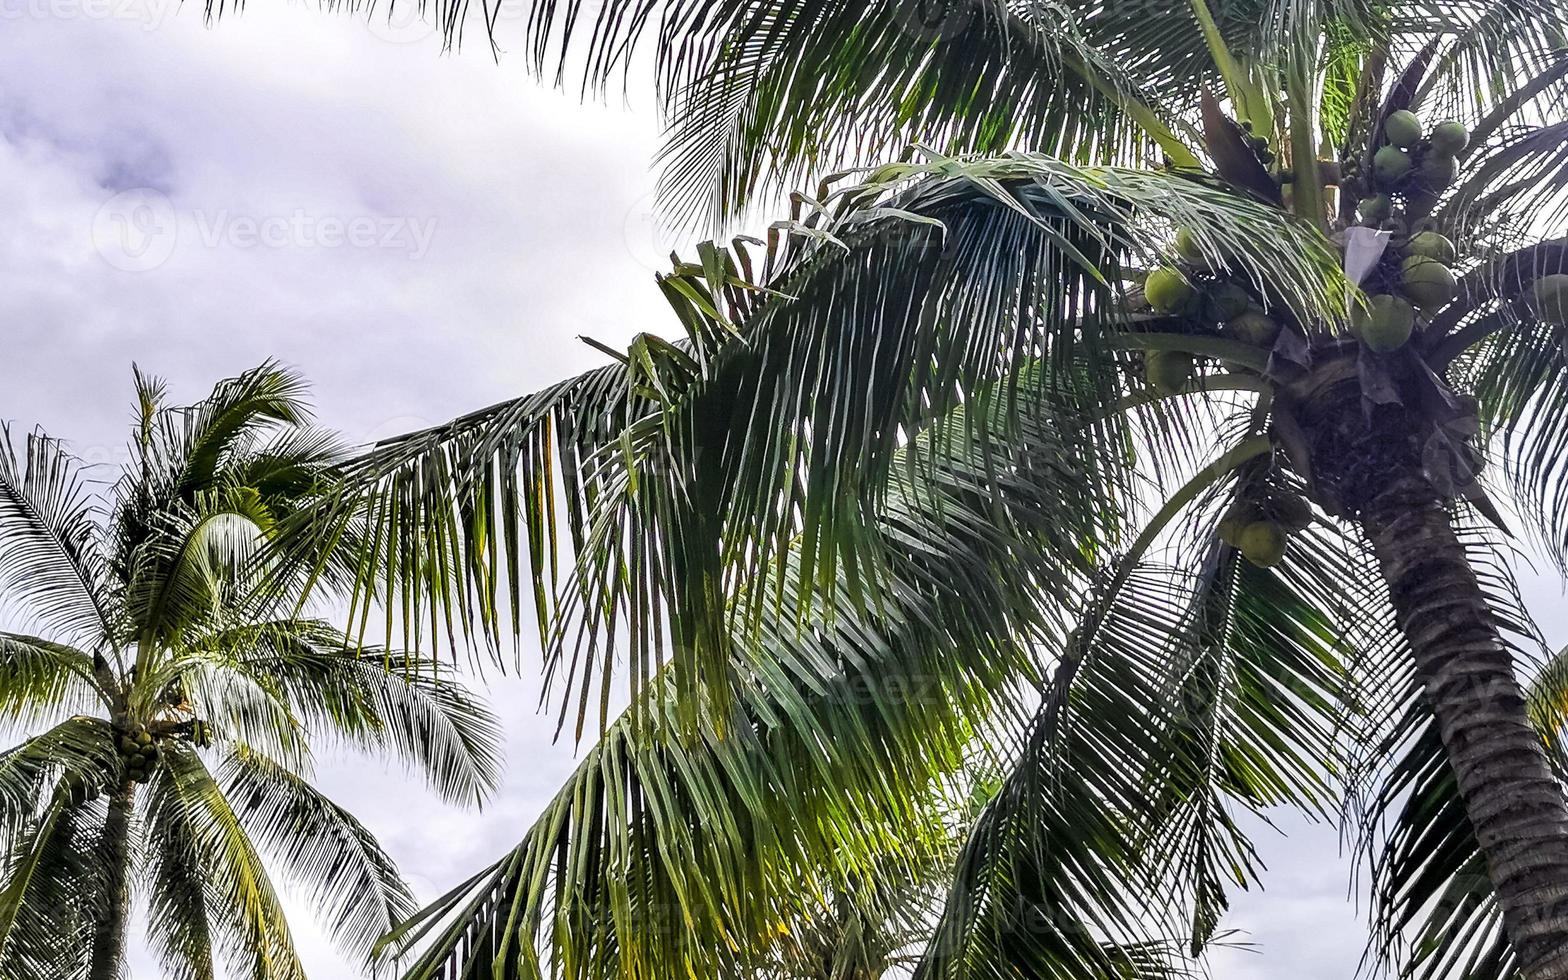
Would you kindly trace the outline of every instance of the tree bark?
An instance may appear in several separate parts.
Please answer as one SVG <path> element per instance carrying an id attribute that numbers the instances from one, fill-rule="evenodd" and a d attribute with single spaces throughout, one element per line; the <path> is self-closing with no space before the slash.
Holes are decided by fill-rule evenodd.
<path id="1" fill-rule="evenodd" d="M 1477 840 L 1484 855 L 1508 935 L 1528 980 L 1568 979 L 1568 802 L 1548 763 L 1539 736 L 1527 717 L 1525 698 L 1488 603 L 1443 504 L 1421 479 L 1395 480 L 1362 515 L 1363 526 L 1382 569 L 1402 631 L 1409 644 Z"/>
<path id="2" fill-rule="evenodd" d="M 136 784 L 127 779 L 110 799 L 104 837 L 105 861 L 108 877 L 106 884 L 107 904 L 104 917 L 95 924 L 88 980 L 119 980 L 124 955 L 130 900 L 130 825 Z"/>

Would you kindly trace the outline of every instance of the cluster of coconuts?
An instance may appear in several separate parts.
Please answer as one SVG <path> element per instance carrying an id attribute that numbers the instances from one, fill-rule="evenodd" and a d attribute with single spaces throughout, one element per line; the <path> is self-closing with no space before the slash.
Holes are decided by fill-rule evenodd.
<path id="1" fill-rule="evenodd" d="M 127 777 L 138 783 L 147 783 L 157 765 L 160 754 L 159 746 L 146 726 L 131 724 L 122 713 L 116 716 L 113 727 L 120 733 L 117 743 L 117 750 L 124 766 Z"/>
<path id="2" fill-rule="evenodd" d="M 1455 244 L 1436 230 L 1427 229 L 1396 239 L 1390 256 L 1398 262 L 1387 262 L 1369 285 L 1369 304 L 1354 317 L 1351 330 L 1371 350 L 1387 353 L 1405 345 L 1414 331 L 1419 317 L 1449 304 L 1457 293 L 1457 283 L 1451 267 L 1456 258 Z M 1469 143 L 1469 133 L 1460 122 L 1443 122 L 1426 135 L 1420 117 L 1406 109 L 1389 114 L 1382 131 L 1386 141 L 1374 154 L 1372 180 L 1376 192 L 1358 202 L 1357 219 L 1366 226 L 1401 228 L 1400 220 L 1409 220 L 1412 202 L 1431 201 L 1451 184 L 1457 172 L 1457 156 Z M 1405 202 L 1406 212 L 1395 215 L 1395 199 Z"/>
<path id="3" fill-rule="evenodd" d="M 1278 563 L 1284 556 L 1290 535 L 1308 527 L 1312 519 L 1311 506 L 1300 495 L 1284 490 L 1270 490 L 1255 498 L 1246 498 L 1235 501 L 1219 523 L 1218 532 L 1222 541 L 1238 549 L 1247 560 L 1258 567 L 1268 568 Z"/>
<path id="4" fill-rule="evenodd" d="M 1265 313 L 1247 290 L 1220 271 L 1214 270 L 1190 230 L 1178 229 L 1175 241 L 1178 263 L 1159 267 L 1150 272 L 1144 283 L 1144 298 L 1155 311 L 1171 315 L 1200 316 L 1211 323 L 1217 324 L 1222 335 L 1256 347 L 1271 348 L 1282 328 L 1279 322 Z M 1146 381 L 1158 392 L 1169 394 L 1182 390 L 1193 375 L 1194 364 L 1192 355 L 1178 351 L 1150 351 L 1145 354 Z"/>

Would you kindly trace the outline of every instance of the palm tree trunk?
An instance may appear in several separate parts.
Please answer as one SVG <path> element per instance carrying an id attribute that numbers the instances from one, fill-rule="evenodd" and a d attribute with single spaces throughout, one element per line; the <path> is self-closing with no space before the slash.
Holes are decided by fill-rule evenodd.
<path id="1" fill-rule="evenodd" d="M 110 799 L 104 835 L 105 860 L 108 876 L 106 891 L 108 899 L 105 915 L 95 926 L 88 980 L 119 980 L 124 953 L 130 900 L 130 825 L 135 787 L 134 781 L 126 780 Z"/>
<path id="2" fill-rule="evenodd" d="M 1568 802 L 1547 761 L 1539 736 L 1527 717 L 1525 698 L 1481 587 L 1442 503 L 1421 479 L 1396 480 L 1381 492 L 1361 519 L 1378 560 L 1441 735 L 1502 912 L 1505 928 L 1528 980 L 1568 979 Z"/>

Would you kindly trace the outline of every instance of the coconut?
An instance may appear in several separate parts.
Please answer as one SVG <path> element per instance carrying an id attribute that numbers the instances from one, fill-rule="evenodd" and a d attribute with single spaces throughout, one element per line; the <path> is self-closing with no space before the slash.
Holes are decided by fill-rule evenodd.
<path id="1" fill-rule="evenodd" d="M 1175 241 L 1175 250 L 1183 260 L 1196 267 L 1205 269 L 1209 268 L 1209 264 L 1192 231 L 1187 228 L 1180 228 L 1177 233 Z"/>
<path id="2" fill-rule="evenodd" d="M 1357 212 L 1359 221 L 1364 225 L 1375 226 L 1389 218 L 1392 212 L 1392 202 L 1386 194 L 1378 194 L 1361 199 L 1359 203 Z"/>
<path id="3" fill-rule="evenodd" d="M 1423 256 L 1445 264 L 1454 262 L 1456 258 L 1456 250 L 1453 242 L 1439 232 L 1429 230 L 1420 232 L 1410 238 L 1404 248 L 1407 255 L 1416 256 Z"/>
<path id="4" fill-rule="evenodd" d="M 1281 525 L 1271 520 L 1260 520 L 1250 524 L 1240 533 L 1238 547 L 1246 559 L 1255 565 L 1266 568 L 1277 564 L 1284 556 L 1287 543 L 1287 533 Z"/>
<path id="5" fill-rule="evenodd" d="M 139 747 L 135 739 L 129 736 L 123 736 L 119 742 L 119 747 L 122 753 L 126 755 L 131 755 L 136 753 Z"/>
<path id="6" fill-rule="evenodd" d="M 1415 145 L 1421 138 L 1423 129 L 1422 122 L 1416 114 L 1407 109 L 1392 112 L 1385 121 L 1384 131 L 1390 143 L 1397 147 L 1409 148 Z"/>
<path id="7" fill-rule="evenodd" d="M 1239 316 L 1247 310 L 1252 301 L 1250 295 L 1239 286 L 1233 283 L 1226 283 L 1209 294 L 1210 307 L 1217 320 L 1225 321 Z"/>
<path id="8" fill-rule="evenodd" d="M 1448 187 L 1453 181 L 1457 173 L 1457 160 L 1453 156 L 1432 151 L 1424 157 L 1419 169 L 1420 178 L 1427 187 L 1435 191 L 1439 191 Z"/>
<path id="9" fill-rule="evenodd" d="M 1147 381 L 1155 390 L 1167 394 L 1173 394 L 1185 388 L 1193 373 L 1193 357 L 1188 353 L 1176 351 L 1150 351 L 1145 354 L 1145 368 Z"/>
<path id="10" fill-rule="evenodd" d="M 1409 340 L 1414 327 L 1415 312 L 1410 303 L 1399 297 L 1387 294 L 1371 296 L 1366 310 L 1356 309 L 1352 324 L 1356 336 L 1371 350 L 1382 353 L 1396 350 Z"/>
<path id="11" fill-rule="evenodd" d="M 1532 286 L 1532 296 L 1537 314 L 1542 320 L 1559 325 L 1568 326 L 1568 274 L 1557 273 L 1544 276 L 1536 280 Z"/>
<path id="12" fill-rule="evenodd" d="M 1264 513 L 1252 499 L 1238 498 L 1227 508 L 1217 528 L 1218 535 L 1225 543 L 1238 548 L 1242 532 L 1251 524 L 1265 517 Z"/>
<path id="13" fill-rule="evenodd" d="M 1267 505 L 1267 510 L 1272 517 L 1286 527 L 1295 530 L 1305 529 L 1312 521 L 1312 510 L 1310 504 L 1303 498 L 1292 493 L 1282 493 L 1270 498 Z"/>
<path id="14" fill-rule="evenodd" d="M 142 746 L 146 746 L 151 744 L 153 740 L 151 735 L 147 730 L 143 729 L 136 736 L 137 743 Z"/>
<path id="15" fill-rule="evenodd" d="M 1145 297 L 1153 308 L 1161 312 L 1173 313 L 1183 310 L 1191 300 L 1194 294 L 1193 287 L 1181 273 L 1171 268 L 1163 267 L 1150 273 L 1145 283 L 1144 289 Z"/>
<path id="16" fill-rule="evenodd" d="M 1225 332 L 1234 339 L 1253 346 L 1262 347 L 1272 347 L 1280 332 L 1281 326 L 1277 321 L 1256 309 L 1250 309 L 1226 322 Z"/>
<path id="17" fill-rule="evenodd" d="M 1430 135 L 1430 141 L 1434 151 L 1452 156 L 1461 152 L 1469 145 L 1470 135 L 1464 124 L 1455 121 L 1446 121 L 1434 128 Z"/>
<path id="18" fill-rule="evenodd" d="M 1409 156 L 1400 148 L 1393 146 L 1384 146 L 1374 154 L 1374 174 L 1381 184 L 1394 184 L 1407 175 L 1412 165 Z"/>
<path id="19" fill-rule="evenodd" d="M 1439 308 L 1452 300 L 1457 290 L 1456 278 L 1446 265 L 1436 260 L 1419 255 L 1413 255 L 1406 258 L 1402 264 L 1402 276 L 1401 291 L 1419 308 L 1426 310 Z"/>

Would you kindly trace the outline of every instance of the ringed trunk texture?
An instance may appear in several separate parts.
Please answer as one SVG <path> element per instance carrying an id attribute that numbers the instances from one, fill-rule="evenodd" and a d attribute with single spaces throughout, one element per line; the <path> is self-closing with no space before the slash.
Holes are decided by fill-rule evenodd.
<path id="1" fill-rule="evenodd" d="M 1525 698 L 1483 592 L 1443 505 L 1423 480 L 1394 480 L 1362 514 L 1362 523 L 1387 582 L 1402 631 L 1412 649 L 1416 665 L 1503 914 L 1505 928 L 1528 980 L 1568 979 L 1568 803 L 1549 766 L 1539 736 L 1527 718 Z"/>
<path id="2" fill-rule="evenodd" d="M 105 828 L 104 846 L 106 850 L 105 859 L 108 875 L 106 916 L 95 925 L 88 980 L 119 980 L 124 953 L 130 900 L 129 866 L 130 862 L 130 824 L 136 783 L 127 780 L 111 797 Z"/>

